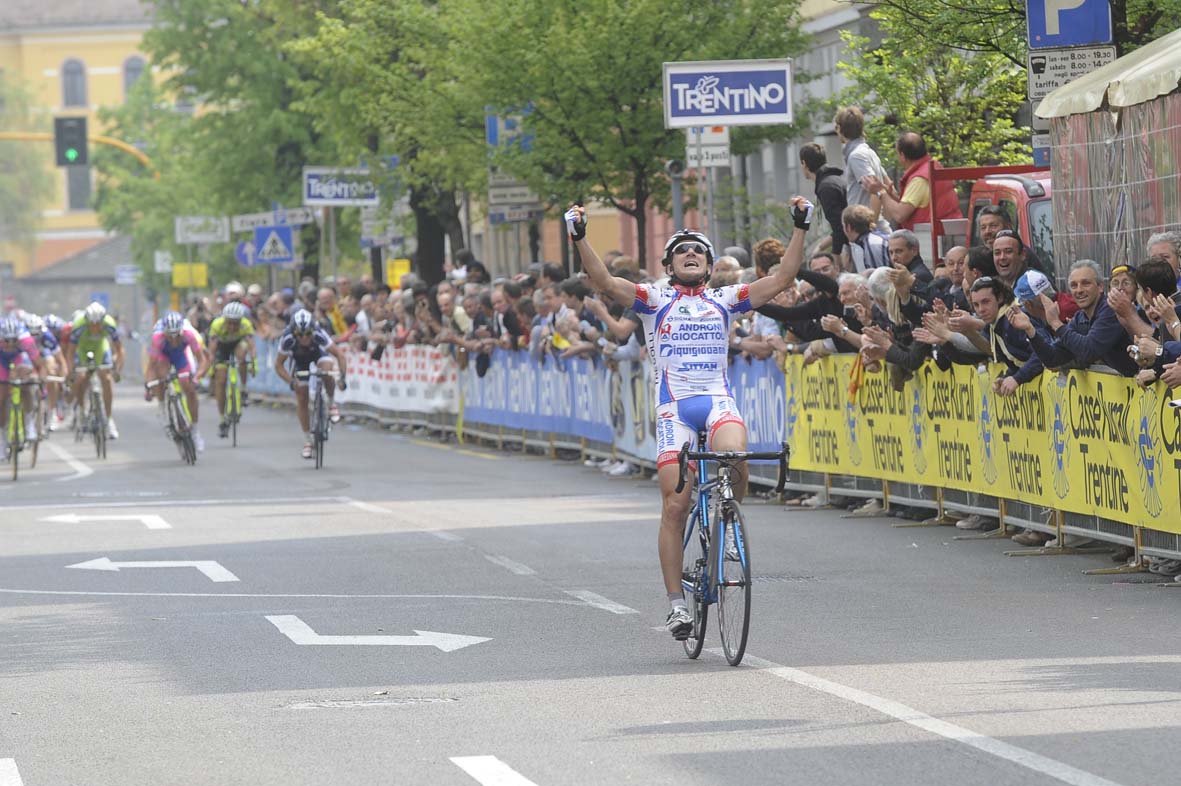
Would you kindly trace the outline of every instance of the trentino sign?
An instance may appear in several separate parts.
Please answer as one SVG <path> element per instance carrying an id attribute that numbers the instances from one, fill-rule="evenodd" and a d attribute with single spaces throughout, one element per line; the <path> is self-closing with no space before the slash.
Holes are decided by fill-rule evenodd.
<path id="1" fill-rule="evenodd" d="M 789 124 L 793 122 L 791 61 L 787 59 L 771 60 L 673 62 L 663 64 L 665 128 L 677 128 L 710 125 L 727 126 Z"/>

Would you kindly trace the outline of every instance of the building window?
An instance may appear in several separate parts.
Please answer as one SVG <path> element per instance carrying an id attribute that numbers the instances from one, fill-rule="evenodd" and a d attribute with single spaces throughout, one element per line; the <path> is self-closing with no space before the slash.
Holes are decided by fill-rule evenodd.
<path id="1" fill-rule="evenodd" d="M 141 57 L 136 55 L 128 58 L 124 63 L 123 68 L 123 82 L 125 98 L 129 95 L 136 83 L 142 75 L 145 69 L 145 60 Z"/>
<path id="2" fill-rule="evenodd" d="M 72 59 L 65 62 L 62 67 L 61 73 L 63 92 L 63 106 L 68 107 L 87 107 L 87 92 L 85 68 L 80 60 Z"/>
<path id="3" fill-rule="evenodd" d="M 91 179 L 89 166 L 69 166 L 65 167 L 67 174 L 68 210 L 91 210 Z"/>

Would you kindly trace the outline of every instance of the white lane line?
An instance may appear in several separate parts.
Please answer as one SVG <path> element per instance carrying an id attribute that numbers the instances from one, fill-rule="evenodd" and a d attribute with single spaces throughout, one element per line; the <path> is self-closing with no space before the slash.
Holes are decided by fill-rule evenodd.
<path id="1" fill-rule="evenodd" d="M 310 502 L 342 502 L 341 496 L 310 496 L 304 497 L 291 496 L 280 498 L 261 498 L 249 497 L 233 499 L 196 499 L 184 500 L 165 498 L 157 500 L 146 500 L 122 502 L 69 502 L 64 500 L 56 503 L 28 504 L 24 505 L 5 505 L 5 510 L 57 510 L 75 508 L 95 509 L 102 508 L 131 508 L 164 506 L 171 507 L 232 505 L 249 506 L 253 507 L 277 504 L 294 505 Z"/>
<path id="2" fill-rule="evenodd" d="M 1064 763 L 935 718 L 903 704 L 813 675 L 798 669 L 777 664 L 748 654 L 743 662 L 792 683 L 858 704 L 916 727 L 1074 786 L 1121 786 L 1115 782 Z M 710 649 L 709 653 L 722 656 L 721 649 Z"/>
<path id="3" fill-rule="evenodd" d="M 534 782 L 525 777 L 494 756 L 476 756 L 453 757 L 449 759 L 474 779 L 484 786 L 538 786 Z"/>
<path id="4" fill-rule="evenodd" d="M 436 531 L 431 531 L 429 534 L 441 540 L 452 542 L 458 542 L 463 541 L 462 537 L 451 532 L 443 530 Z"/>
<path id="5" fill-rule="evenodd" d="M 347 501 L 348 505 L 363 511 L 380 514 L 392 514 L 394 511 L 366 502 L 343 497 L 342 501 Z"/>
<path id="6" fill-rule="evenodd" d="M 38 519 L 45 522 L 75 524 L 91 521 L 138 521 L 149 529 L 171 529 L 171 525 L 166 522 L 161 516 L 154 514 L 133 514 L 127 515 L 111 514 L 93 515 L 71 514 L 64 514 Z"/>
<path id="7" fill-rule="evenodd" d="M 516 575 L 535 575 L 536 572 L 531 568 L 523 564 L 501 555 L 485 554 L 484 558 L 490 562 L 505 568 Z"/>
<path id="8" fill-rule="evenodd" d="M 14 759 L 8 758 L 0 758 L 0 786 L 23 786 L 23 782 L 18 770 Z"/>
<path id="9" fill-rule="evenodd" d="M 605 610 L 615 614 L 639 614 L 637 610 L 615 602 L 595 593 L 585 590 L 565 590 L 565 594 L 578 598 L 591 606 Z"/>
<path id="10" fill-rule="evenodd" d="M 432 599 L 455 600 L 476 600 L 537 603 L 573 606 L 584 606 L 584 602 L 570 600 L 491 595 L 461 594 L 261 594 L 239 593 L 184 593 L 40 590 L 0 588 L 0 594 L 63 596 L 106 597 L 199 598 L 213 598 L 314 599 L 354 599 L 358 600 L 377 599 Z"/>
<path id="11" fill-rule="evenodd" d="M 75 474 L 56 478 L 55 481 L 58 482 L 74 480 L 89 476 L 95 473 L 93 469 L 71 455 L 64 449 L 57 444 L 51 441 L 46 441 L 42 443 L 59 459 L 66 463 L 70 468 L 74 470 Z"/>

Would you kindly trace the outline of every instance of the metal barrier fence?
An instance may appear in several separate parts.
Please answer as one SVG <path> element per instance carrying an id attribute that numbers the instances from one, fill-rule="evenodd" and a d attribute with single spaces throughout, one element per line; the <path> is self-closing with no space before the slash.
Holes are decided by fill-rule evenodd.
<path id="1" fill-rule="evenodd" d="M 380 363 L 350 351 L 350 391 L 365 384 L 369 397 L 364 403 L 342 393 L 338 398 L 344 412 L 385 425 L 420 430 L 443 437 L 551 455 L 622 459 L 654 471 L 654 430 L 646 367 L 626 363 L 610 368 L 587 363 L 543 366 L 520 354 L 496 353 L 489 369 L 511 369 L 513 374 L 490 371 L 482 378 L 473 365 L 457 370 L 453 360 L 426 346 L 387 351 Z M 1181 559 L 1181 535 L 1092 514 L 1062 510 L 1025 499 L 994 497 L 985 493 L 910 481 L 879 479 L 849 472 L 822 472 L 793 468 L 789 474 L 787 489 L 834 496 L 881 500 L 884 505 L 900 505 L 932 511 L 935 523 L 953 523 L 948 514 L 977 514 L 1000 521 L 1000 534 L 1015 526 L 1056 536 L 1079 535 L 1114 545 L 1135 547 L 1137 560 L 1143 555 Z M 774 449 L 779 427 L 791 438 L 790 418 L 776 417 L 749 391 L 784 391 L 784 373 L 768 364 L 743 366 L 735 390 L 752 431 L 752 449 Z M 259 342 L 259 375 L 248 383 L 251 392 L 283 397 L 290 393 L 274 371 L 275 342 Z M 589 409 L 562 431 L 549 427 L 557 404 L 568 406 L 578 400 Z M 453 408 L 438 408 L 439 399 L 413 393 L 414 386 L 454 385 L 458 391 Z M 775 483 L 775 467 L 757 464 L 751 468 L 751 483 L 768 487 Z M 383 402 L 422 402 L 434 401 L 434 411 L 415 411 Z M 418 371 L 399 375 L 393 372 L 413 366 Z"/>

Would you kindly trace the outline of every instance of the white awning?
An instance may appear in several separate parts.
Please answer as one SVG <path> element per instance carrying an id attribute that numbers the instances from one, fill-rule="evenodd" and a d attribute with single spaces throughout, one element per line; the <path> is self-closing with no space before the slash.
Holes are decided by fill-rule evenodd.
<path id="1" fill-rule="evenodd" d="M 1147 102 L 1176 90 L 1181 82 L 1181 28 L 1103 67 L 1081 77 L 1055 90 L 1042 100 L 1035 114 L 1042 118 L 1062 117 L 1074 114 L 1082 114 L 1097 110 L 1106 102 L 1109 108 L 1116 109 Z"/>

